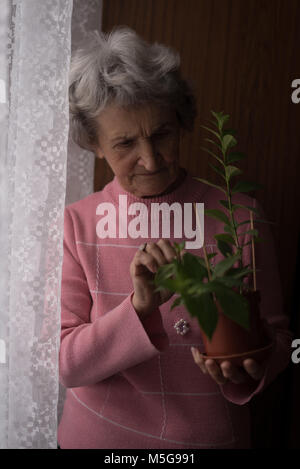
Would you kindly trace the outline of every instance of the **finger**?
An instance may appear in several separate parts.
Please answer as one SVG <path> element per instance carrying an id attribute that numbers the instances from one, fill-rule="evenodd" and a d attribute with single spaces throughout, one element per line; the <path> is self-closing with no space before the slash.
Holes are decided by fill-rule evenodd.
<path id="1" fill-rule="evenodd" d="M 207 370 L 210 375 L 217 383 L 217 384 L 221 385 L 226 383 L 227 379 L 224 377 L 220 367 L 215 361 L 211 359 L 207 359 L 205 362 L 205 365 Z"/>
<path id="2" fill-rule="evenodd" d="M 153 273 L 157 272 L 159 266 L 156 259 L 149 253 L 145 251 L 138 251 L 135 256 L 133 266 L 133 274 L 136 276 L 145 274 L 145 271 L 149 271 Z"/>
<path id="3" fill-rule="evenodd" d="M 200 354 L 199 350 L 194 347 L 191 347 L 191 351 L 193 356 L 194 361 L 204 374 L 207 374 L 207 372 L 204 361 Z"/>
<path id="4" fill-rule="evenodd" d="M 163 251 L 158 244 L 154 243 L 147 243 L 146 250 L 146 252 L 154 257 L 157 262 L 158 265 L 163 265 L 168 263 L 169 262 L 170 262 L 166 257 Z"/>
<path id="5" fill-rule="evenodd" d="M 168 262 L 172 262 L 172 261 L 176 256 L 176 252 L 169 240 L 161 239 L 157 242 L 157 246 L 160 248 L 164 255 L 167 261 Z"/>
<path id="6" fill-rule="evenodd" d="M 243 361 L 243 366 L 246 372 L 255 380 L 259 380 L 263 377 L 264 371 L 264 367 L 252 359 L 247 359 Z"/>
<path id="7" fill-rule="evenodd" d="M 220 366 L 224 377 L 236 384 L 239 384 L 245 382 L 245 375 L 239 369 L 239 368 L 234 365 L 229 361 L 224 361 Z"/>

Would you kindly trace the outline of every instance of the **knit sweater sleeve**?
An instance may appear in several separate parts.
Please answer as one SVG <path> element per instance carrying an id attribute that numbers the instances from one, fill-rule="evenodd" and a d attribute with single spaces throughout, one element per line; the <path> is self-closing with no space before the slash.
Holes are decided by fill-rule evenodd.
<path id="1" fill-rule="evenodd" d="M 263 364 L 265 371 L 263 376 L 260 381 L 255 381 L 251 379 L 246 383 L 240 384 L 235 384 L 228 382 L 221 387 L 223 395 L 230 401 L 236 404 L 241 405 L 250 401 L 253 396 L 263 391 L 287 366 L 291 358 L 291 350 L 292 334 L 289 330 L 289 319 L 283 310 L 283 306 L 281 286 L 273 238 L 268 224 L 263 223 L 259 223 L 258 229 L 260 238 L 264 241 L 256 244 L 255 249 L 256 265 L 258 269 L 257 276 L 257 288 L 261 293 L 261 317 L 266 331 L 266 335 L 273 341 L 273 348 L 271 353 Z M 263 210 L 258 204 L 256 200 L 253 201 L 261 216 L 261 218 L 265 218 Z M 250 254 L 250 249 L 246 253 L 245 264 L 251 263 Z"/>
<path id="2" fill-rule="evenodd" d="M 164 329 L 159 308 L 154 311 L 142 324 L 131 303 L 132 292 L 116 307 L 90 322 L 90 314 L 93 303 L 85 273 L 78 256 L 72 219 L 68 209 L 66 207 L 64 222 L 63 262 L 61 288 L 61 339 L 59 359 L 60 375 L 60 382 L 67 387 L 77 387 L 94 384 L 122 371 L 134 366 L 155 356 L 168 344 L 168 339 Z"/>

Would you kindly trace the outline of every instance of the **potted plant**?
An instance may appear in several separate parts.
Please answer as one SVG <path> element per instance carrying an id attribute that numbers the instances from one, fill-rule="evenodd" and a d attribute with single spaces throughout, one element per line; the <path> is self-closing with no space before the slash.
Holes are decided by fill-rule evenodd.
<path id="1" fill-rule="evenodd" d="M 167 288 L 178 295 L 170 308 L 183 304 L 192 317 L 196 317 L 201 329 L 206 352 L 203 356 L 216 359 L 219 363 L 228 358 L 239 365 L 245 357 L 252 357 L 261 360 L 269 353 L 272 346 L 263 329 L 259 311 L 260 293 L 256 288 L 255 243 L 259 241 L 258 231 L 254 228 L 253 213 L 259 215 L 256 209 L 233 201 L 238 194 L 256 190 L 260 185 L 237 179 L 243 172 L 234 164 L 246 156 L 231 150 L 237 143 L 234 130 L 224 129 L 224 125 L 229 119 L 229 115 L 212 111 L 214 128 L 202 126 L 214 137 L 205 139 L 212 144 L 216 150 L 203 149 L 214 159 L 214 164 L 209 164 L 222 180 L 220 185 L 196 177 L 196 179 L 217 189 L 223 194 L 219 201 L 220 207 L 203 211 L 207 215 L 224 223 L 224 232 L 216 233 L 214 237 L 217 243 L 217 252 L 208 254 L 203 245 L 203 258 L 184 251 L 184 243 L 174 243 L 177 256 L 171 263 L 160 267 L 155 275 L 154 282 L 158 290 Z M 252 265 L 243 265 L 243 250 L 249 243 L 252 250 Z M 246 211 L 246 220 L 239 223 L 235 216 L 238 209 Z M 221 261 L 212 263 L 212 258 L 221 253 Z M 240 239 L 247 234 L 250 240 L 243 244 Z M 243 226 L 249 224 L 251 228 L 243 232 Z M 255 220 L 262 222 L 266 220 Z"/>

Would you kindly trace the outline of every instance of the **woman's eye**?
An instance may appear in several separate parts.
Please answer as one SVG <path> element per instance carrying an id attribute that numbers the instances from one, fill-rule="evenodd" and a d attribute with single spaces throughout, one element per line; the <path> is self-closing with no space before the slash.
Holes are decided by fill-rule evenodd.
<path id="1" fill-rule="evenodd" d="M 132 145 L 134 141 L 132 140 L 125 140 L 121 142 L 120 142 L 116 145 L 117 147 L 122 148 L 130 147 Z"/>

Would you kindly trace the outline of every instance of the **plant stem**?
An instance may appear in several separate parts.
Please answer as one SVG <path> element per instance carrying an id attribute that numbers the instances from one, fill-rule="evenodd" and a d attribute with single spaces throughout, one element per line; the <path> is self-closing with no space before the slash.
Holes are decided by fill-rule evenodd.
<path id="1" fill-rule="evenodd" d="M 226 185 L 226 193 L 228 204 L 228 208 L 230 216 L 231 226 L 232 224 L 234 242 L 238 252 L 242 255 L 242 249 L 239 243 L 236 227 L 235 219 L 234 218 L 232 205 L 231 194 L 230 186 L 229 181 L 229 176 L 228 178 L 226 168 L 227 168 L 226 157 L 226 152 L 222 151 L 223 158 L 224 162 L 225 173 Z M 239 262 L 239 266 L 242 267 L 242 259 L 240 259 Z"/>
<path id="2" fill-rule="evenodd" d="M 210 282 L 211 280 L 211 275 L 209 263 L 207 254 L 205 246 L 205 244 L 203 244 L 203 248 L 204 256 L 205 261 L 208 274 L 208 278 Z"/>
<path id="3" fill-rule="evenodd" d="M 237 233 L 235 220 L 234 218 L 232 205 L 231 194 L 230 186 L 229 182 L 229 178 L 227 174 L 226 168 L 227 168 L 226 156 L 226 152 L 222 151 L 225 169 L 226 188 L 226 192 L 228 204 L 228 208 L 230 215 L 230 219 L 233 231 L 233 236 L 237 251 L 238 252 L 239 252 L 241 257 L 240 258 L 238 262 L 239 268 L 243 268 L 242 256 L 242 252 L 243 248 L 240 246 Z M 241 294 L 242 292 L 242 286 L 239 287 L 240 293 Z"/>
<path id="4" fill-rule="evenodd" d="M 210 282 L 211 280 L 211 276 L 210 267 L 206 250 L 205 245 L 204 243 L 203 246 L 204 258 L 208 274 L 208 278 Z M 196 224 L 198 227 L 199 231 L 201 230 L 201 226 L 199 218 L 199 215 L 196 208 L 196 204 L 194 202 L 193 206 L 195 211 L 196 217 Z"/>
<path id="5" fill-rule="evenodd" d="M 230 187 L 229 184 L 228 178 L 226 176 L 226 187 L 228 203 L 229 211 L 230 215 L 230 219 L 234 233 L 233 232 L 235 244 L 238 251 L 241 251 L 241 247 L 240 247 L 236 229 L 236 226 L 233 214 L 232 204 Z"/>

